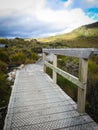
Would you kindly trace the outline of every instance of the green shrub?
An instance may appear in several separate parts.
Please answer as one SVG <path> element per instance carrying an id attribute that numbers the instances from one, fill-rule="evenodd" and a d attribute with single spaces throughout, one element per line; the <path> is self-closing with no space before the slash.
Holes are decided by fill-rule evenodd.
<path id="1" fill-rule="evenodd" d="M 4 62 L 0 60 L 0 73 L 1 71 L 6 72 L 8 65 Z"/>
<path id="2" fill-rule="evenodd" d="M 34 61 L 33 59 L 29 59 L 27 58 L 25 63 L 27 64 L 31 64 L 35 62 Z"/>
<path id="3" fill-rule="evenodd" d="M 38 55 L 36 53 L 32 53 L 30 59 L 37 60 L 38 60 Z"/>
<path id="4" fill-rule="evenodd" d="M 5 61 L 3 62 L 8 62 L 9 61 L 9 57 L 7 52 L 4 50 L 0 49 L 0 60 Z"/>
<path id="5" fill-rule="evenodd" d="M 0 73 L 0 107 L 1 107 L 7 104 L 9 100 L 10 94 L 11 89 L 10 89 L 9 85 L 9 81 L 6 79 L 6 75 L 2 73 Z"/>
<path id="6" fill-rule="evenodd" d="M 21 64 L 25 63 L 26 59 L 26 55 L 22 52 L 18 52 L 14 54 L 12 54 L 10 58 L 12 63 L 15 64 Z"/>
<path id="7" fill-rule="evenodd" d="M 98 65 L 95 61 L 91 60 L 89 60 L 89 64 L 88 68 L 90 73 L 94 73 L 98 72 Z"/>

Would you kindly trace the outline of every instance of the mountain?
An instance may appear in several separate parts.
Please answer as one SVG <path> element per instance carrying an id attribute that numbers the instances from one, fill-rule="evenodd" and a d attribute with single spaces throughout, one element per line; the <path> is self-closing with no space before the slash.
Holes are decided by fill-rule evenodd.
<path id="1" fill-rule="evenodd" d="M 53 47 L 63 47 L 61 46 L 68 47 L 89 47 L 98 48 L 98 22 L 94 23 L 88 25 L 82 26 L 74 30 L 70 33 L 60 35 L 48 37 L 46 38 L 41 38 L 37 40 L 40 42 L 49 44 L 49 46 L 50 48 L 53 44 Z"/>
<path id="2" fill-rule="evenodd" d="M 95 23 L 87 25 L 84 26 L 87 28 L 98 28 L 98 22 L 95 22 Z"/>

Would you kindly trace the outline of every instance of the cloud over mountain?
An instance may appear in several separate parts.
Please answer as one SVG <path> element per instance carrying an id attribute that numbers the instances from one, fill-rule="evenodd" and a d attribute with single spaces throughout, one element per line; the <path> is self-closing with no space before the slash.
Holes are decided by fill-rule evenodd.
<path id="1" fill-rule="evenodd" d="M 93 18 L 91 18 L 87 15 L 86 14 L 82 8 L 79 7 L 72 7 L 69 5 L 73 4 L 73 6 L 74 6 L 74 0 L 62 0 L 58 2 L 58 0 L 55 1 L 55 3 L 51 1 L 49 3 L 49 0 L 27 0 L 29 1 L 20 0 L 14 1 L 16 0 L 4 0 L 2 1 L 0 0 L 2 4 L 0 4 L 0 36 L 3 37 L 17 37 L 15 36 L 22 37 L 38 37 L 51 35 L 56 34 L 63 32 L 68 32 L 82 25 L 94 22 Z M 54 3 L 55 4 L 57 5 L 55 7 Z M 61 7 L 63 8 L 59 8 L 59 6 Z"/>

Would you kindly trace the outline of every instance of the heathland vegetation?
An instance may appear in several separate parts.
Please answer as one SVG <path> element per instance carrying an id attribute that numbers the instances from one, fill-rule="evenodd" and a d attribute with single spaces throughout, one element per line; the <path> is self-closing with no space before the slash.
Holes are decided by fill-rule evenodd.
<path id="1" fill-rule="evenodd" d="M 88 25 L 83 26 L 79 28 L 78 28 L 70 33 L 66 34 L 60 35 L 49 37 L 43 38 L 39 38 L 38 41 L 42 43 L 50 48 L 54 48 L 57 47 L 55 48 L 59 47 L 57 48 L 66 47 L 72 47 L 81 48 L 79 47 L 83 48 L 81 47 L 85 48 L 83 47 L 87 48 L 91 47 L 94 48 L 98 48 L 98 22 L 96 22 L 96 23 Z"/>
<path id="2" fill-rule="evenodd" d="M 33 39 L 30 41 L 25 41 L 24 39 L 18 38 L 14 38 L 16 39 L 0 39 L 0 44 L 5 44 L 6 46 L 2 48 L 0 48 L 0 106 L 1 108 L 6 101 L 3 100 L 3 95 L 2 97 L 3 92 L 2 92 L 4 87 L 6 87 L 6 88 L 5 92 L 8 88 L 6 85 L 7 83 L 8 85 L 8 81 L 6 80 L 7 74 L 12 69 L 22 64 L 34 63 L 37 59 L 38 61 L 38 56 L 37 52 L 39 52 L 42 50 L 39 48 L 37 48 L 37 44 L 40 44 L 34 39 Z M 7 97 L 7 94 L 6 95 Z"/>
<path id="3" fill-rule="evenodd" d="M 80 47 L 87 48 L 98 48 L 98 22 L 90 25 L 83 26 L 77 29 L 70 33 L 41 39 L 24 39 L 20 38 L 10 39 L 0 39 L 0 44 L 5 44 L 5 48 L 0 48 L 0 108 L 3 107 L 6 111 L 6 107 L 8 103 L 11 91 L 11 86 L 12 82 L 8 81 L 7 78 L 7 73 L 9 72 L 16 67 L 22 64 L 26 64 L 33 63 L 37 60 L 38 60 L 38 53 L 42 53 L 42 48 L 64 48 L 68 47 L 75 48 L 73 47 L 82 48 Z M 91 114 L 91 116 L 95 118 L 96 121 L 98 121 L 98 111 L 98 55 L 95 55 L 91 57 L 89 61 L 88 76 L 87 98 L 86 106 L 87 110 L 87 112 Z M 69 57 L 58 56 L 58 66 L 62 69 L 74 75 L 78 76 L 78 70 L 79 60 L 75 58 Z M 77 91 L 77 87 L 58 75 L 58 83 L 64 91 L 66 91 L 75 101 L 76 99 Z M 0 117 L 4 117 L 5 113 L 3 111 L 1 115 L 0 113 Z M 51 72 L 48 68 L 47 72 L 51 74 Z M 2 122 L 2 118 L 0 118 L 0 123 Z M 0 109 L 0 111 L 2 111 L 2 109 Z"/>
<path id="4" fill-rule="evenodd" d="M 49 48 L 64 48 L 68 47 L 75 48 L 97 48 L 98 50 L 98 22 L 92 24 L 83 26 L 75 30 L 70 33 L 61 35 L 44 38 L 37 39 L 39 40 L 43 45 L 48 47 Z M 88 69 L 88 80 L 87 91 L 86 108 L 86 112 L 88 112 L 98 123 L 98 54 L 95 54 L 97 55 L 93 55 L 89 60 Z M 62 69 L 76 76 L 78 76 L 79 67 L 79 60 L 76 58 L 60 56 L 58 56 L 58 66 Z M 68 93 L 76 102 L 77 99 L 77 87 L 73 84 L 68 81 L 62 77 L 58 75 L 58 83 L 64 91 Z M 48 67 L 47 70 L 47 71 L 51 76 L 51 71 Z"/>
<path id="5" fill-rule="evenodd" d="M 35 39 L 33 39 L 30 41 L 25 41 L 24 39 L 18 38 L 14 38 L 16 39 L 0 39 L 0 43 L 2 46 L 2 44 L 6 46 L 1 47 L 0 50 L 0 129 L 2 129 L 3 125 L 4 118 L 6 113 L 7 106 L 8 104 L 11 91 L 11 86 L 13 83 L 13 82 L 8 80 L 8 73 L 14 69 L 15 68 L 22 64 L 26 64 L 33 63 L 37 60 L 38 60 L 38 56 L 37 52 L 41 52 L 41 49 L 36 46 L 39 44 Z"/>

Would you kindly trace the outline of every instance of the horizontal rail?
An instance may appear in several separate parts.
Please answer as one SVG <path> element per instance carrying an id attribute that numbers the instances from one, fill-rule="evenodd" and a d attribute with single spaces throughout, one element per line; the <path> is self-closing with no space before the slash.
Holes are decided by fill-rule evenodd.
<path id="1" fill-rule="evenodd" d="M 46 61 L 45 60 L 44 64 L 55 71 L 55 72 L 59 74 L 65 78 L 73 83 L 79 87 L 83 89 L 84 84 L 80 82 L 78 78 L 60 69 L 56 67 L 55 67 L 51 64 Z"/>
<path id="2" fill-rule="evenodd" d="M 84 113 L 85 111 L 86 94 L 87 83 L 87 79 L 88 65 L 88 59 L 89 59 L 91 55 L 96 54 L 98 55 L 98 49 L 90 48 L 68 48 L 64 49 L 65 48 L 61 49 L 43 49 L 43 53 L 44 65 L 45 71 L 43 72 L 46 72 L 46 68 L 47 66 L 53 70 L 53 80 L 55 84 L 57 81 L 57 73 L 64 77 L 71 82 L 78 86 L 78 90 L 77 103 L 78 103 L 77 108 L 80 113 Z M 58 68 L 57 67 L 57 55 L 61 55 L 75 57 L 79 58 L 79 78 L 76 77 Z M 54 54 L 53 55 L 53 65 L 48 63 L 46 60 L 46 53 Z"/>
<path id="3" fill-rule="evenodd" d="M 62 55 L 75 57 L 87 59 L 95 52 L 97 52 L 98 54 L 98 49 L 90 48 L 68 48 L 64 49 L 43 49 L 43 52 L 46 53 L 51 53 L 59 55 Z"/>

